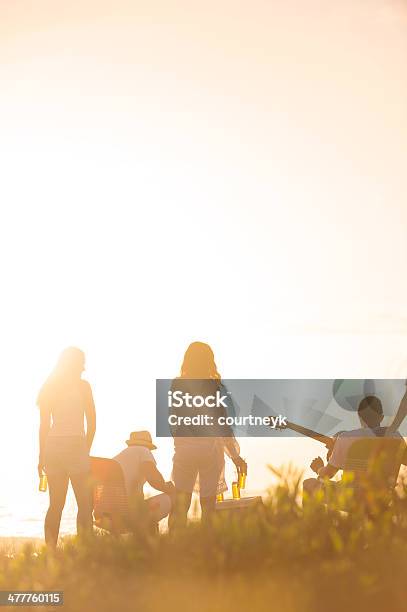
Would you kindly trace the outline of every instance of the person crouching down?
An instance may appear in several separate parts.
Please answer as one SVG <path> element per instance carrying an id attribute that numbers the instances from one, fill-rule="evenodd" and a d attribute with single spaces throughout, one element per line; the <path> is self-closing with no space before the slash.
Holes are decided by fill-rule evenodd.
<path id="1" fill-rule="evenodd" d="M 157 523 L 169 514 L 175 494 L 175 489 L 172 482 L 166 482 L 156 465 L 155 459 L 151 451 L 157 448 L 152 441 L 151 434 L 147 431 L 136 431 L 131 433 L 129 439 L 125 441 L 128 447 L 112 458 L 119 463 L 122 469 L 128 498 L 131 517 L 139 527 L 146 520 L 150 528 L 157 529 Z M 147 482 L 155 489 L 163 493 L 144 499 L 143 485 Z"/>

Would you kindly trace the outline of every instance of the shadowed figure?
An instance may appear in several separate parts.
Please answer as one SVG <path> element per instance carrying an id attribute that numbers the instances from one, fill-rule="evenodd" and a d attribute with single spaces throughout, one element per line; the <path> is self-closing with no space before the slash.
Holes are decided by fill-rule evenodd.
<path id="1" fill-rule="evenodd" d="M 170 514 L 169 521 L 170 530 L 177 526 L 185 526 L 193 492 L 198 483 L 203 520 L 207 520 L 215 508 L 217 494 L 226 489 L 224 482 L 225 452 L 242 472 L 247 472 L 247 465 L 240 456 L 239 446 L 229 426 L 216 427 L 201 425 L 182 424 L 170 427 L 174 440 L 174 450 L 172 478 L 176 489 L 175 504 Z M 185 353 L 179 377 L 173 380 L 171 391 L 194 396 L 199 395 L 205 398 L 219 394 L 227 397 L 228 407 L 233 414 L 234 407 L 218 372 L 212 349 L 209 345 L 201 342 L 192 342 Z M 170 408 L 171 415 L 181 418 L 196 414 L 196 408 L 182 408 Z M 215 418 L 226 414 L 225 408 L 209 407 L 206 411 L 207 416 Z M 206 409 L 200 408 L 198 413 L 203 414 Z"/>
<path id="2" fill-rule="evenodd" d="M 129 502 L 130 516 L 130 523 L 141 525 L 144 517 L 146 527 L 153 531 L 158 529 L 158 522 L 168 515 L 171 507 L 175 492 L 173 483 L 165 481 L 161 473 L 157 468 L 155 459 L 151 451 L 157 448 L 153 442 L 149 431 L 136 431 L 131 433 L 129 439 L 125 441 L 128 446 L 113 458 L 121 466 Z M 155 489 L 162 493 L 158 495 L 152 495 L 145 501 L 143 487 L 146 482 Z"/>
<path id="3" fill-rule="evenodd" d="M 65 504 L 69 481 L 72 485 L 78 506 L 77 523 L 78 534 L 92 533 L 92 507 L 89 480 L 90 467 L 89 454 L 96 428 L 96 417 L 92 391 L 89 383 L 81 378 L 85 367 L 85 355 L 79 348 L 69 347 L 62 352 L 54 369 L 40 390 L 37 401 L 40 411 L 40 448 L 38 470 L 40 477 L 45 471 L 49 486 L 49 506 L 45 520 L 45 541 L 50 548 L 56 548 L 62 512 Z M 85 417 L 87 426 L 85 434 L 84 423 Z"/>
<path id="4" fill-rule="evenodd" d="M 357 429 L 340 433 L 333 441 L 333 445 L 328 455 L 328 461 L 326 466 L 320 456 L 316 458 L 311 462 L 310 468 L 316 473 L 317 477 L 304 480 L 303 489 L 305 494 L 304 502 L 318 492 L 322 492 L 324 501 L 328 503 L 334 496 L 346 498 L 346 492 L 352 492 L 355 499 L 362 501 L 370 495 L 379 494 L 387 500 L 389 492 L 394 488 L 406 447 L 404 440 L 398 432 L 389 433 L 381 425 L 384 415 L 381 400 L 375 396 L 366 396 L 358 405 L 358 415 L 361 427 Z M 342 469 L 344 475 L 340 481 L 330 480 Z"/>

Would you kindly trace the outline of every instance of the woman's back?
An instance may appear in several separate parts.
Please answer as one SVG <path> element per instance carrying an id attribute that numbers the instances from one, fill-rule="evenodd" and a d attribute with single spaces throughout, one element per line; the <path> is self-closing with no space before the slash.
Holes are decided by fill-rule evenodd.
<path id="1" fill-rule="evenodd" d="M 171 426 L 171 432 L 174 438 L 174 445 L 194 442 L 203 448 L 206 444 L 211 448 L 213 444 L 213 438 L 221 435 L 213 420 L 219 416 L 219 410 L 213 407 L 202 405 L 198 410 L 182 401 L 182 406 L 171 407 L 169 413 L 183 420 L 176 426 Z M 202 380 L 196 379 L 189 379 L 177 378 L 172 381 L 171 390 L 173 394 L 179 392 L 184 398 L 187 393 L 192 397 L 199 396 L 205 398 L 214 397 L 221 387 L 220 381 L 207 379 Z M 188 418 L 190 419 L 197 415 L 208 416 L 210 424 L 206 424 L 202 422 L 196 425 L 184 420 Z"/>
<path id="2" fill-rule="evenodd" d="M 88 381 L 78 380 L 69 385 L 63 385 L 63 389 L 58 389 L 51 384 L 48 389 L 45 387 L 39 398 L 40 409 L 44 407 L 50 412 L 52 422 L 49 432 L 49 436 L 85 436 L 84 421 L 86 407 L 91 391 Z"/>
<path id="3" fill-rule="evenodd" d="M 89 453 L 96 430 L 96 414 L 90 384 L 81 378 L 85 365 L 85 354 L 77 347 L 68 347 L 61 354 L 56 365 L 39 392 L 37 403 L 40 409 L 39 453 L 38 472 L 41 477 L 45 473 L 48 479 L 50 502 L 45 521 L 45 537 L 47 544 L 53 548 L 57 545 L 62 510 L 65 503 L 69 482 L 71 482 L 78 506 L 78 514 L 77 521 L 78 529 L 90 534 L 92 530 L 91 496 L 89 486 L 89 476 L 90 470 Z M 86 419 L 86 436 L 85 433 L 85 417 Z"/>

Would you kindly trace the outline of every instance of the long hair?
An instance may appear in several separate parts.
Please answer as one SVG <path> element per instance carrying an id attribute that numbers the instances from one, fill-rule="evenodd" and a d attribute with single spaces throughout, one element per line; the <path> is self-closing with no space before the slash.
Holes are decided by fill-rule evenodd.
<path id="1" fill-rule="evenodd" d="M 213 352 L 211 348 L 208 344 L 201 342 L 194 342 L 190 344 L 185 353 L 180 373 L 180 378 L 199 379 L 210 379 L 220 381 L 221 377 L 217 369 Z"/>
<path id="2" fill-rule="evenodd" d="M 83 351 L 76 347 L 68 347 L 62 351 L 54 368 L 40 389 L 37 400 L 37 405 L 40 405 L 41 403 L 57 396 L 76 384 L 80 380 L 82 372 L 84 368 L 85 359 L 85 355 Z"/>

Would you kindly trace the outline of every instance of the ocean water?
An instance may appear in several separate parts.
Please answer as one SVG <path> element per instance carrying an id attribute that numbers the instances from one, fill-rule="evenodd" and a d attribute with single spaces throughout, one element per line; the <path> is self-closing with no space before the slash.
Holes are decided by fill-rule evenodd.
<path id="1" fill-rule="evenodd" d="M 48 505 L 49 498 L 48 493 L 39 492 L 37 488 L 36 490 L 27 491 L 25 495 L 12 496 L 5 498 L 3 493 L 0 498 L 0 537 L 8 537 L 12 536 L 25 537 L 43 537 L 44 529 L 44 520 Z M 76 504 L 73 491 L 69 489 L 65 506 L 61 522 L 61 535 L 75 533 L 76 527 Z"/>
<path id="2" fill-rule="evenodd" d="M 22 537 L 43 538 L 44 530 L 44 520 L 48 505 L 48 493 L 45 493 L 37 491 L 31 491 L 31 496 L 22 497 L 14 501 L 10 501 L 0 500 L 0 537 Z M 75 498 L 72 489 L 69 488 L 66 502 L 61 521 L 60 536 L 72 534 L 76 533 L 76 516 L 77 508 Z M 199 515 L 199 510 L 198 497 L 194 496 L 189 515 L 190 519 L 195 520 Z M 247 489 L 241 492 L 243 497 L 255 495 L 260 495 L 265 492 Z M 166 518 L 160 523 L 160 530 L 166 530 Z M 225 494 L 225 497 L 231 497 L 231 490 Z M 153 494 L 158 492 L 150 491 Z"/>
<path id="3" fill-rule="evenodd" d="M 39 483 L 34 450 L 23 448 L 4 454 L 3 468 L 0 481 L 0 537 L 43 537 L 43 526 L 49 498 L 48 493 L 39 492 L 38 487 Z M 254 440 L 241 439 L 242 455 L 248 462 L 249 470 L 247 486 L 243 496 L 263 495 L 272 482 L 272 474 L 267 467 L 267 463 L 278 467 L 291 463 L 304 467 L 308 466 L 311 460 L 323 450 L 320 444 L 312 440 L 296 439 L 271 440 L 259 438 Z M 76 532 L 76 502 L 73 491 L 70 485 L 61 522 L 60 535 L 72 534 Z M 158 466 L 165 478 L 170 479 L 172 454 L 164 450 L 163 453 L 156 451 Z M 225 497 L 231 496 L 231 482 L 236 479 L 234 467 L 228 459 L 226 467 L 226 479 L 230 489 Z M 157 493 L 146 485 L 144 489 L 146 496 Z M 192 505 L 190 516 L 196 516 L 199 505 Z M 108 452 L 100 452 L 100 456 L 109 456 Z M 7 468 L 8 464 L 13 464 L 12 470 Z"/>

